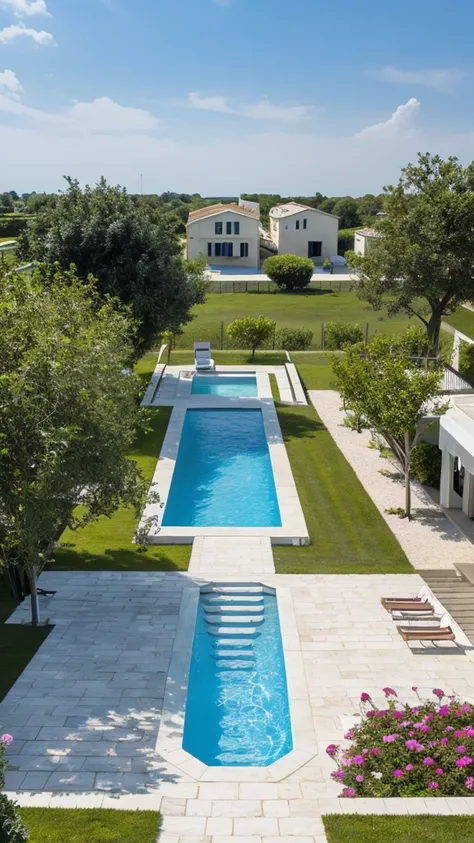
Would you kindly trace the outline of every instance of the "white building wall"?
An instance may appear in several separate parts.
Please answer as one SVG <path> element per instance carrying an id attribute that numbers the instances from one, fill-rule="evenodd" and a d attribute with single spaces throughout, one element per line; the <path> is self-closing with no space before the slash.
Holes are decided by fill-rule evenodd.
<path id="1" fill-rule="evenodd" d="M 354 239 L 354 248 L 355 254 L 364 257 L 368 254 L 376 239 L 376 237 L 368 235 L 365 235 L 356 231 Z"/>
<path id="2" fill-rule="evenodd" d="M 309 209 L 299 213 L 276 220 L 278 227 L 278 240 L 277 244 L 279 254 L 293 254 L 308 258 L 309 241 L 321 242 L 321 256 L 315 260 L 319 262 L 337 254 L 339 222 L 337 218 L 316 212 Z M 307 219 L 307 228 L 304 230 L 304 219 Z M 299 221 L 299 229 L 295 225 Z M 275 221 L 271 218 L 271 224 Z"/>
<path id="3" fill-rule="evenodd" d="M 221 266 L 236 266 L 258 268 L 259 264 L 259 248 L 260 244 L 259 227 L 259 220 L 244 214 L 241 215 L 231 211 L 227 211 L 199 219 L 188 223 L 187 236 L 187 253 L 188 259 L 194 259 L 202 253 L 210 264 Z M 234 258 L 208 256 L 208 243 L 226 243 L 233 242 Z M 240 243 L 248 243 L 249 254 L 247 258 L 240 258 Z M 223 233 L 218 235 L 214 232 L 216 223 L 222 223 Z M 238 222 L 240 226 L 240 231 L 238 235 L 234 234 L 234 222 Z M 232 225 L 232 234 L 226 234 L 226 225 L 229 221 Z"/>

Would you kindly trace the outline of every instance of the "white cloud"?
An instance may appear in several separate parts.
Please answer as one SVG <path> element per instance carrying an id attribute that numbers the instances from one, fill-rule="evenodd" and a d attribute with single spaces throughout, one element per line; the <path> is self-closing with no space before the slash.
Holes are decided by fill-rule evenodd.
<path id="1" fill-rule="evenodd" d="M 24 90 L 18 79 L 13 71 L 7 69 L 0 73 L 0 94 L 15 101 L 20 99 L 22 93 L 24 93 Z"/>
<path id="2" fill-rule="evenodd" d="M 141 109 L 119 105 L 108 97 L 100 97 L 91 102 L 77 103 L 67 112 L 67 117 L 90 131 L 98 133 L 131 132 L 149 131 L 155 128 L 159 121 L 149 112 Z"/>
<path id="3" fill-rule="evenodd" d="M 362 139 L 377 139 L 393 137 L 410 128 L 414 119 L 418 113 L 421 107 L 421 103 L 413 97 L 406 104 L 400 105 L 387 121 L 378 123 L 365 128 L 357 133 L 356 137 Z"/>
<path id="4" fill-rule="evenodd" d="M 315 108 L 311 106 L 288 106 L 275 104 L 266 99 L 252 103 L 245 103 L 237 104 L 233 108 L 230 104 L 230 98 L 221 96 L 202 96 L 195 92 L 190 92 L 188 99 L 188 103 L 191 107 L 196 109 L 234 115 L 254 119 L 287 122 L 297 122 L 308 117 Z"/>
<path id="5" fill-rule="evenodd" d="M 439 90 L 448 91 L 468 76 L 466 72 L 456 68 L 434 69 L 424 69 L 416 71 L 403 71 L 391 66 L 386 66 L 375 72 L 375 75 L 382 81 L 392 83 L 418 85 L 429 87 Z"/>
<path id="6" fill-rule="evenodd" d="M 45 0 L 0 0 L 0 8 L 11 9 L 17 17 L 40 15 L 45 15 L 51 17 L 47 9 Z"/>
<path id="7" fill-rule="evenodd" d="M 21 24 L 19 25 L 12 25 L 1 30 L 0 31 L 0 44 L 8 44 L 12 43 L 17 39 L 21 37 L 31 38 L 36 44 L 46 46 L 56 46 L 56 43 L 52 34 L 43 30 L 39 31 L 32 28 L 28 28 Z"/>

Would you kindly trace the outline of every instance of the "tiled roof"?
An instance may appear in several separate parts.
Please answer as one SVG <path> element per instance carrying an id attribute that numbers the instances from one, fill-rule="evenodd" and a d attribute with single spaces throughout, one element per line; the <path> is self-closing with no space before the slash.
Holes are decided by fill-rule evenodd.
<path id="1" fill-rule="evenodd" d="M 188 221 L 192 222 L 198 219 L 217 214 L 222 212 L 229 211 L 254 218 L 255 219 L 259 219 L 259 215 L 257 211 L 247 207 L 243 207 L 233 203 L 231 204 L 218 204 L 206 207 L 189 213 Z"/>
<path id="2" fill-rule="evenodd" d="M 315 208 L 294 202 L 290 202 L 272 207 L 270 211 L 270 216 L 277 219 L 281 219 L 296 214 L 310 211 L 332 217 L 337 220 L 337 216 Z"/>

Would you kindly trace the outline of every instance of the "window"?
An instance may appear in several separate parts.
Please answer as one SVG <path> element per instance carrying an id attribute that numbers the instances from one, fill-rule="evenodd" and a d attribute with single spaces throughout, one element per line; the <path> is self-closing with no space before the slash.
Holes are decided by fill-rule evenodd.
<path id="1" fill-rule="evenodd" d="M 215 234 L 218 235 L 222 235 L 223 231 L 223 223 L 221 222 L 216 222 L 215 225 Z"/>
<path id="2" fill-rule="evenodd" d="M 296 230 L 299 230 L 300 228 L 300 222 L 298 219 L 296 222 Z"/>
<path id="3" fill-rule="evenodd" d="M 208 257 L 212 257 L 212 245 L 213 245 L 210 241 L 208 244 Z"/>
<path id="4" fill-rule="evenodd" d="M 314 258 L 321 257 L 322 253 L 322 241 L 308 241 L 308 258 Z"/>
<path id="5" fill-rule="evenodd" d="M 221 248 L 222 244 L 220 243 L 215 243 L 214 246 L 214 253 L 215 257 L 220 257 L 221 255 Z"/>
<path id="6" fill-rule="evenodd" d="M 243 258 L 248 258 L 249 254 L 249 244 L 247 243 L 241 243 L 240 246 L 240 257 Z"/>
<path id="7" fill-rule="evenodd" d="M 239 234 L 240 236 L 240 222 L 234 222 L 234 235 L 238 236 Z"/>
<path id="8" fill-rule="evenodd" d="M 227 222 L 226 225 L 226 233 L 227 235 L 231 235 L 232 233 L 232 222 Z"/>
<path id="9" fill-rule="evenodd" d="M 303 221 L 303 229 L 307 229 L 307 218 L 304 218 Z"/>

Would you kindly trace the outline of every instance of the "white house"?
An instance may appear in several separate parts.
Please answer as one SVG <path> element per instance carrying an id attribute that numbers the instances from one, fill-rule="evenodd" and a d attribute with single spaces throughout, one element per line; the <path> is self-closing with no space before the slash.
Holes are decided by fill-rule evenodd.
<path id="1" fill-rule="evenodd" d="M 187 226 L 187 258 L 192 259 L 203 253 L 209 264 L 219 266 L 248 267 L 259 268 L 260 240 L 259 227 L 260 223 L 258 210 L 250 207 L 233 204 L 217 204 L 190 213 Z"/>
<path id="2" fill-rule="evenodd" d="M 354 241 L 354 248 L 355 254 L 364 257 L 368 254 L 375 241 L 379 235 L 377 231 L 369 228 L 365 228 L 355 232 Z"/>
<path id="3" fill-rule="evenodd" d="M 453 401 L 454 407 L 440 418 L 439 448 L 442 452 L 442 465 L 440 491 L 440 504 L 447 508 L 462 509 L 469 518 L 474 518 L 474 395 L 458 395 Z"/>
<path id="4" fill-rule="evenodd" d="M 272 240 L 276 246 L 279 254 L 293 254 L 308 258 L 314 259 L 316 263 L 321 263 L 332 256 L 337 256 L 339 218 L 333 215 L 295 202 L 290 202 L 273 207 L 270 211 L 270 232 Z"/>

